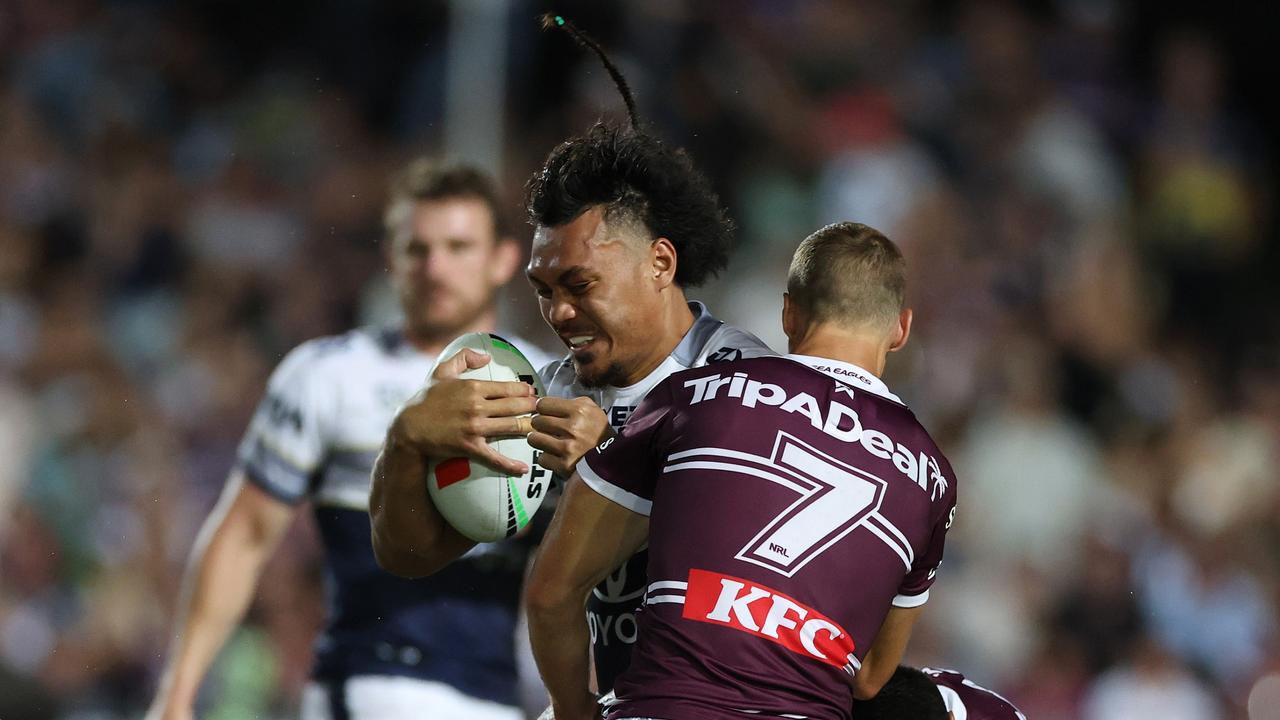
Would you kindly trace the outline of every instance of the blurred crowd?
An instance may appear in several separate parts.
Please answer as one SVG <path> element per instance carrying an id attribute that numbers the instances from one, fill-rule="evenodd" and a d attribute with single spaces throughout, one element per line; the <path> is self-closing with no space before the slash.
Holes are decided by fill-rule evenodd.
<path id="1" fill-rule="evenodd" d="M 850 218 L 879 228 L 905 249 L 916 321 L 910 346 L 890 361 L 889 382 L 931 430 L 960 473 L 960 508 L 939 581 L 907 659 L 915 664 L 955 668 L 1010 697 L 1034 720 L 1280 718 L 1280 309 L 1273 145 L 1255 111 L 1240 101 L 1238 72 L 1250 59 L 1198 22 L 1148 26 L 1122 1 L 977 2 L 637 0 L 556 4 L 614 52 L 656 133 L 687 148 L 711 176 L 740 228 L 730 271 L 694 296 L 783 351 L 779 299 L 794 244 L 823 223 Z M 295 343 L 363 323 L 391 321 L 378 241 L 387 176 L 415 154 L 442 152 L 450 4 L 443 2 L 166 2 L 142 0 L 8 0 L 0 8 L 0 718 L 136 718 L 148 703 L 167 642 L 184 562 L 272 367 Z M 309 668 L 310 640 L 324 613 L 315 531 L 302 520 L 273 562 L 257 601 L 205 687 L 202 718 L 289 717 Z M 502 177 L 518 220 L 521 183 L 556 141 L 620 107 L 595 59 L 535 25 L 540 2 L 484 0 L 509 18 Z M 503 296 L 506 324 L 554 349 L 520 281 Z"/>

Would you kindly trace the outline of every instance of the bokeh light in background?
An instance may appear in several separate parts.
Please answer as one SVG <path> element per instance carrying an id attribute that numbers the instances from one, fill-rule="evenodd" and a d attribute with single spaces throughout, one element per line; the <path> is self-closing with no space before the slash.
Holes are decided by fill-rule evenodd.
<path id="1" fill-rule="evenodd" d="M 797 241 L 823 223 L 850 218 L 881 228 L 908 253 L 916 331 L 888 377 L 957 464 L 961 508 L 938 586 L 908 660 L 956 668 L 1016 701 L 1030 718 L 1276 718 L 1280 563 L 1280 267 L 1275 218 L 1275 111 L 1263 101 L 1279 86 L 1266 9 L 1081 0 L 1036 3 L 638 0 L 556 4 L 613 50 L 659 134 L 688 148 L 714 180 L 739 224 L 739 245 L 728 274 L 693 295 L 783 350 L 778 316 L 787 260 Z M 166 645 L 183 563 L 273 365 L 299 341 L 387 317 L 377 238 L 387 175 L 416 152 L 467 154 L 501 172 L 516 218 L 520 186 L 556 141 L 620 107 L 603 71 L 561 36 L 539 34 L 533 17 L 551 7 L 532 1 L 436 2 L 210 2 L 14 0 L 0 6 L 0 718 L 135 718 L 148 703 Z M 323 599 L 314 532 L 301 521 L 274 560 L 249 618 L 206 683 L 203 718 L 290 717 L 305 679 Z M 528 290 L 517 283 L 502 304 L 511 325 L 553 347 Z"/>

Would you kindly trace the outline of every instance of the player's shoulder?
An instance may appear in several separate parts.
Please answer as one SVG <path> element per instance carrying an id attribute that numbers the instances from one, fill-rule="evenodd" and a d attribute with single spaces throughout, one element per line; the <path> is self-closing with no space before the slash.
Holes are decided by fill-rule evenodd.
<path id="1" fill-rule="evenodd" d="M 697 364 L 713 364 L 723 362 L 765 357 L 776 357 L 776 353 L 766 344 L 752 333 L 732 325 L 723 324 L 709 339 Z"/>
<path id="2" fill-rule="evenodd" d="M 757 356 L 706 362 L 671 373 L 658 384 L 670 387 L 674 397 L 678 396 L 682 387 L 685 393 L 697 395 L 699 387 L 704 387 L 707 382 L 722 378 L 727 384 L 732 376 L 744 376 L 743 381 L 771 381 L 779 379 L 786 373 L 794 369 L 798 370 L 803 368 L 776 354 L 766 354 Z"/>
<path id="3" fill-rule="evenodd" d="M 382 328 L 360 327 L 343 333 L 313 338 L 305 341 L 296 346 L 285 355 L 277 366 L 274 376 L 278 378 L 296 378 L 304 376 L 326 376 L 344 373 L 356 367 L 369 365 L 395 353 L 403 340 L 396 331 Z"/>
<path id="4" fill-rule="evenodd" d="M 574 383 L 576 379 L 576 374 L 573 364 L 572 355 L 567 355 L 562 358 L 550 361 L 541 366 L 539 374 L 546 392 L 550 396 L 559 396 L 565 394 Z"/>
<path id="5" fill-rule="evenodd" d="M 966 679 L 963 674 L 955 670 L 943 668 L 921 667 L 920 671 L 936 683 L 940 681 L 950 683 L 963 684 Z"/>
<path id="6" fill-rule="evenodd" d="M 967 679 L 962 673 L 954 670 L 922 667 L 920 671 L 941 688 L 947 688 L 956 694 L 961 703 L 980 703 L 981 707 L 968 707 L 971 718 L 975 711 L 981 712 L 982 718 L 1007 718 L 1011 720 L 1025 720 L 1023 713 L 1009 700 L 997 692 Z M 950 700 L 944 691 L 944 700 Z"/>
<path id="7" fill-rule="evenodd" d="M 776 354 L 769 346 L 753 334 L 741 328 L 727 324 L 714 316 L 705 305 L 697 301 L 689 303 L 695 319 L 693 325 L 672 354 L 678 363 L 688 368 L 763 356 L 771 356 Z"/>

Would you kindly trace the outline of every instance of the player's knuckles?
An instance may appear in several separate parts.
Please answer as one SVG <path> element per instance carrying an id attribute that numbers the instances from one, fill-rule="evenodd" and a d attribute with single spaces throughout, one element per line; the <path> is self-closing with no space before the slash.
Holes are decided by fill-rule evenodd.
<path id="1" fill-rule="evenodd" d="M 596 413 L 604 414 L 594 402 L 587 398 L 578 398 L 573 401 L 573 405 L 571 409 L 572 415 L 577 418 L 587 419 Z"/>
<path id="2" fill-rule="evenodd" d="M 574 445 L 586 448 L 594 447 L 596 440 L 600 433 L 599 427 L 588 418 L 575 418 L 568 428 L 570 434 Z"/>
<path id="3" fill-rule="evenodd" d="M 485 411 L 486 403 L 485 399 L 477 393 L 469 392 L 464 398 L 462 403 L 464 415 L 469 418 L 477 418 L 483 416 Z"/>
<path id="4" fill-rule="evenodd" d="M 462 418 L 460 422 L 460 428 L 463 433 L 470 436 L 483 435 L 484 426 L 483 419 L 479 413 L 473 413 Z"/>

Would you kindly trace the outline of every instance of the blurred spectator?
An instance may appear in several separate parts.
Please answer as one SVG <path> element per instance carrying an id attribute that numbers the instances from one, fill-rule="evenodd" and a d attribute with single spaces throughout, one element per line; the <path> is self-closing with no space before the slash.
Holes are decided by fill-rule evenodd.
<path id="1" fill-rule="evenodd" d="M 1234 542 L 1190 538 L 1190 551 L 1179 540 L 1155 535 L 1140 549 L 1135 561 L 1136 584 L 1147 611 L 1153 636 L 1183 657 L 1206 669 L 1217 680 L 1233 690 L 1244 690 L 1262 668 L 1269 640 L 1274 632 L 1275 616 L 1270 599 L 1255 578 L 1237 569 L 1231 552 Z"/>
<path id="2" fill-rule="evenodd" d="M 1136 647 L 1131 661 L 1106 672 L 1094 683 L 1085 700 L 1082 716 L 1085 720 L 1127 720 L 1131 718 L 1160 718 L 1164 720 L 1215 720 L 1224 717 L 1216 701 L 1204 685 L 1177 664 L 1176 660 L 1150 641 L 1141 641 Z"/>
<path id="3" fill-rule="evenodd" d="M 1040 342 L 1014 337 L 1012 342 L 1001 344 L 999 358 L 1000 386 L 989 407 L 976 414 L 959 454 L 958 472 L 966 483 L 966 504 L 971 519 L 957 525 L 969 554 L 989 563 L 1025 564 L 1049 577 L 1075 567 L 1084 549 L 1084 533 L 1104 502 L 1103 489 L 1108 480 L 1095 438 L 1057 409 L 1055 380 L 1047 350 Z"/>
<path id="4" fill-rule="evenodd" d="M 1142 632 L 1141 611 L 1129 581 L 1129 559 L 1120 548 L 1111 547 L 1096 537 L 1090 537 L 1083 549 L 1088 559 L 1082 570 L 1078 586 L 1070 588 L 1060 596 L 1052 613 L 1053 626 L 1062 636 L 1072 638 L 1082 651 L 1090 673 L 1102 672 L 1120 661 Z"/>

